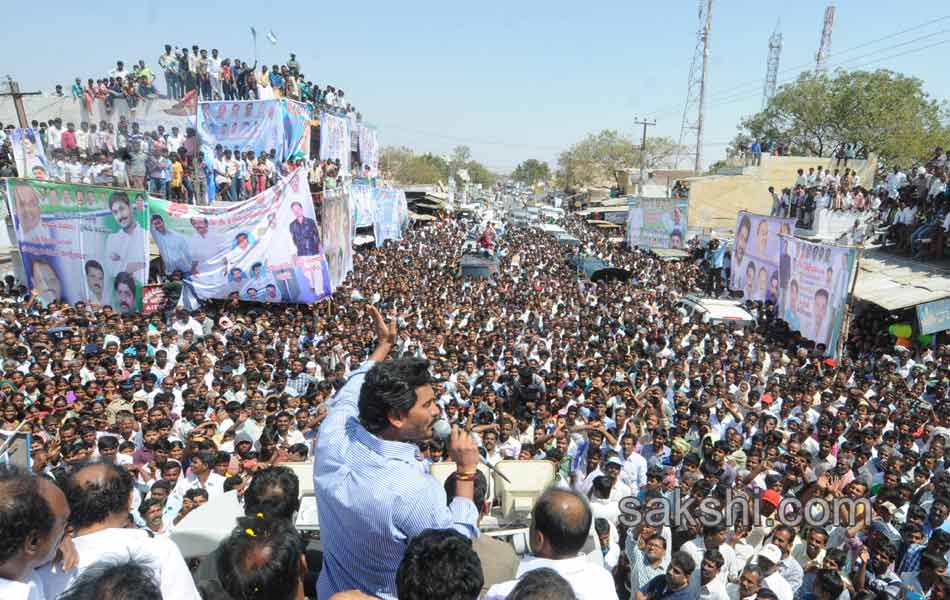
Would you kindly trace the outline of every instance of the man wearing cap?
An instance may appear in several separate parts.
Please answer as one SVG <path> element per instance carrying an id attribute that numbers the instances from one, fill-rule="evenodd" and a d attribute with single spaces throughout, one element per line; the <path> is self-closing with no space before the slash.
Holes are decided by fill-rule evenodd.
<path id="1" fill-rule="evenodd" d="M 106 415 L 110 425 L 115 424 L 117 415 L 121 411 L 132 412 L 134 387 L 131 379 L 124 379 L 119 384 L 119 395 L 110 402 L 106 408 Z"/>
<path id="2" fill-rule="evenodd" d="M 762 587 L 769 589 L 775 594 L 778 600 L 794 600 L 794 593 L 790 585 L 782 576 L 779 572 L 779 565 L 782 560 L 782 550 L 774 544 L 767 544 L 762 549 L 755 557 L 755 563 L 761 570 L 764 577 L 762 580 Z"/>

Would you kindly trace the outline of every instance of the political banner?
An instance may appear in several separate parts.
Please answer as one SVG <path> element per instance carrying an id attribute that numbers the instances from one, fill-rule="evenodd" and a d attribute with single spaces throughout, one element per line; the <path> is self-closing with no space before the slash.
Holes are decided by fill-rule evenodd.
<path id="1" fill-rule="evenodd" d="M 369 182 L 365 181 L 354 181 L 350 188 L 351 206 L 353 213 L 352 224 L 353 228 L 373 226 L 375 219 L 375 211 L 373 203 L 374 193 L 373 194 L 374 187 Z"/>
<path id="2" fill-rule="evenodd" d="M 142 314 L 151 314 L 159 312 L 164 308 L 165 302 L 165 291 L 163 285 L 147 285 L 143 287 L 142 298 Z"/>
<path id="3" fill-rule="evenodd" d="M 366 177 L 374 178 L 378 176 L 378 164 L 379 160 L 378 151 L 378 141 L 376 129 L 365 124 L 362 124 L 359 131 L 359 152 L 360 162 L 362 166 L 362 175 Z"/>
<path id="4" fill-rule="evenodd" d="M 373 202 L 375 206 L 374 233 L 377 247 L 383 247 L 385 240 L 401 240 L 403 232 L 408 223 L 408 208 L 404 191 L 388 188 L 373 188 Z"/>
<path id="5" fill-rule="evenodd" d="M 147 281 L 149 204 L 144 193 L 111 188 L 33 180 L 10 179 L 6 181 L 8 208 L 15 221 L 14 225 L 28 286 L 44 305 L 54 302 L 86 302 L 92 305 L 110 306 L 125 315 L 140 310 L 142 288 Z"/>
<path id="6" fill-rule="evenodd" d="M 795 219 L 781 218 L 754 214 L 741 211 L 737 218 L 732 256 L 730 289 L 744 292 L 744 300 L 751 300 L 777 303 L 779 290 L 779 255 L 781 247 L 781 235 L 791 235 L 794 231 Z"/>
<path id="7" fill-rule="evenodd" d="M 828 355 L 834 355 L 841 331 L 848 295 L 856 261 L 856 251 L 852 248 L 809 242 L 786 235 L 780 235 L 781 243 L 779 262 L 779 299 L 776 312 L 788 325 L 790 330 L 800 332 L 803 337 L 819 344 L 824 344 Z"/>
<path id="8" fill-rule="evenodd" d="M 306 160 L 310 158 L 312 108 L 310 104 L 284 99 L 282 101 L 285 114 L 284 122 L 285 130 L 285 137 L 288 147 L 288 158 L 296 160 L 301 159 Z"/>
<path id="9" fill-rule="evenodd" d="M 200 102 L 197 111 L 197 127 L 202 151 L 208 164 L 213 164 L 215 147 L 220 145 L 222 149 L 243 153 L 252 151 L 257 155 L 274 151 L 279 161 L 295 158 L 307 158 L 309 154 L 309 124 L 311 113 L 309 105 L 284 99 L 267 100 Z"/>
<path id="10" fill-rule="evenodd" d="M 927 335 L 950 329 L 950 299 L 943 299 L 935 301 L 916 305 L 920 334 Z"/>
<path id="11" fill-rule="evenodd" d="M 311 303 L 331 294 L 330 277 L 310 194 L 305 169 L 298 169 L 269 189 L 245 201 L 227 206 L 194 206 L 151 198 L 150 231 L 160 253 L 166 273 L 182 272 L 190 293 L 199 299 L 235 297 L 249 301 Z"/>
<path id="12" fill-rule="evenodd" d="M 350 143 L 349 122 L 347 118 L 337 116 L 327 112 L 322 112 L 320 118 L 320 160 L 339 160 L 341 173 L 350 173 Z"/>
<path id="13" fill-rule="evenodd" d="M 352 249 L 353 229 L 351 224 L 353 213 L 351 206 L 352 196 L 343 188 L 325 190 L 322 206 L 321 226 L 324 244 L 324 254 L 327 260 L 329 267 L 331 286 L 334 290 L 342 283 L 348 273 L 353 271 L 353 258 Z"/>
<path id="14" fill-rule="evenodd" d="M 18 175 L 23 178 L 32 178 L 42 180 L 50 179 L 49 172 L 49 165 L 45 153 L 41 137 L 36 130 L 29 128 L 25 129 L 17 128 L 11 132 L 10 139 L 14 160 Z"/>
<path id="15" fill-rule="evenodd" d="M 637 246 L 645 248 L 683 248 L 687 233 L 688 199 L 648 198 L 635 198 L 630 201 L 627 216 L 627 240 L 630 246 Z"/>
<path id="16" fill-rule="evenodd" d="M 357 119 L 355 111 L 347 114 L 348 125 L 350 137 L 350 152 L 358 152 L 359 140 L 359 134 L 360 124 Z"/>

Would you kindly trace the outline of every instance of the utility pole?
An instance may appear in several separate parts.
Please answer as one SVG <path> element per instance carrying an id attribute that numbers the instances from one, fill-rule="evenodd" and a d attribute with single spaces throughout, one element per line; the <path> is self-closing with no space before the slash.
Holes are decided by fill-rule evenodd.
<path id="1" fill-rule="evenodd" d="M 23 96 L 29 96 L 40 95 L 42 92 L 21 92 L 19 86 L 18 82 L 14 81 L 8 75 L 7 77 L 10 92 L 0 93 L 0 97 L 5 96 L 9 96 L 13 98 L 15 108 L 19 123 L 21 129 L 26 129 L 30 126 L 22 100 Z"/>
<path id="2" fill-rule="evenodd" d="M 767 63 L 767 69 L 763 91 L 762 108 L 766 108 L 770 99 L 775 95 L 777 84 L 777 77 L 779 64 L 783 41 L 782 40 L 782 35 L 779 29 L 779 22 L 769 39 L 768 47 L 769 49 Z"/>
<path id="3" fill-rule="evenodd" d="M 642 186 L 645 179 L 646 153 L 646 146 L 647 130 L 648 126 L 656 126 L 656 120 L 639 119 L 635 119 L 634 122 L 637 125 L 643 125 L 643 130 L 641 147 L 640 168 L 640 189 L 642 193 Z"/>

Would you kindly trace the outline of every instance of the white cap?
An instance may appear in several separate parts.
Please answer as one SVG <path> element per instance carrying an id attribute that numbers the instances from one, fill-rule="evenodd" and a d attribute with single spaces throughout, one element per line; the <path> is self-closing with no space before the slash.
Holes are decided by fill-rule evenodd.
<path id="1" fill-rule="evenodd" d="M 756 556 L 757 559 L 763 558 L 773 565 L 776 565 L 782 561 L 782 551 L 774 544 L 767 544 Z"/>

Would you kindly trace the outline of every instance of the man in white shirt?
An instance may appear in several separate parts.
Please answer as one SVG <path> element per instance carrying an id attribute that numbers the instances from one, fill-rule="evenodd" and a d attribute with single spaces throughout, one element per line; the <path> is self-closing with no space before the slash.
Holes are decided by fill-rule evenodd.
<path id="1" fill-rule="evenodd" d="M 208 73 L 213 96 L 214 100 L 219 100 L 223 99 L 223 95 L 221 75 L 221 59 L 219 58 L 217 49 L 211 49 L 211 57 L 208 58 Z"/>
<path id="2" fill-rule="evenodd" d="M 191 473 L 186 480 L 186 491 L 192 489 L 204 489 L 208 494 L 208 500 L 211 501 L 224 492 L 224 482 L 226 478 L 213 472 L 215 456 L 214 452 L 200 452 L 192 456 L 191 463 Z"/>
<path id="3" fill-rule="evenodd" d="M 191 217 L 190 222 L 197 234 L 188 238 L 190 246 L 190 254 L 192 262 L 190 271 L 193 277 L 212 268 L 207 264 L 210 260 L 222 251 L 220 240 L 211 232 L 207 218 L 201 216 Z"/>
<path id="4" fill-rule="evenodd" d="M 768 544 L 755 556 L 755 563 L 761 570 L 764 577 L 762 580 L 762 586 L 772 591 L 778 598 L 778 600 L 793 600 L 794 594 L 791 586 L 781 575 L 778 568 L 782 558 L 782 552 L 780 548 L 773 544 Z"/>
<path id="5" fill-rule="evenodd" d="M 717 549 L 723 558 L 723 565 L 720 569 L 717 576 L 724 587 L 730 578 L 738 574 L 740 568 L 733 548 L 725 544 L 726 528 L 724 524 L 719 524 L 704 526 L 701 535 L 683 544 L 681 550 L 690 555 L 697 567 L 692 574 L 690 582 L 691 588 L 698 591 L 701 585 L 700 580 L 700 573 L 704 555 L 710 550 Z"/>
<path id="6" fill-rule="evenodd" d="M 47 130 L 47 144 L 50 149 L 62 149 L 62 134 L 63 132 L 61 119 L 57 118 L 51 122 Z"/>
<path id="7" fill-rule="evenodd" d="M 551 568 L 569 582 L 579 600 L 618 600 L 613 580 L 609 572 L 601 566 L 590 562 L 586 555 L 579 554 L 590 535 L 592 522 L 592 512 L 583 496 L 570 491 L 557 489 L 547 491 L 538 498 L 533 509 L 529 538 L 532 554 L 522 559 L 517 574 L 519 578 L 529 571 L 543 567 Z M 507 597 L 517 584 L 517 579 L 491 586 L 485 596 L 485 600 L 501 600 Z"/>
<path id="8" fill-rule="evenodd" d="M 0 538 L 12 552 L 5 552 L 0 559 L 0 598 L 7 600 L 44 600 L 42 585 L 34 578 L 34 568 L 52 561 L 63 538 L 70 511 L 64 493 L 50 480 L 11 468 L 1 467 L 0 472 L 0 498 L 4 498 L 0 513 Z"/>
<path id="9" fill-rule="evenodd" d="M 147 255 L 148 247 L 144 229 L 139 225 L 134 216 L 128 195 L 124 192 L 113 192 L 109 199 L 109 208 L 120 227 L 119 231 L 108 236 L 106 243 L 106 268 L 109 276 L 113 278 L 120 272 L 128 272 L 138 283 L 145 283 L 147 275 L 145 258 Z"/>
<path id="10" fill-rule="evenodd" d="M 127 528 L 133 495 L 133 479 L 126 470 L 113 464 L 99 463 L 85 466 L 73 473 L 65 484 L 72 502 L 72 513 L 70 521 L 75 527 L 73 541 L 78 557 L 78 566 L 66 571 L 56 565 L 48 565 L 36 571 L 46 598 L 56 598 L 91 565 L 100 561 L 116 562 L 133 557 L 138 563 L 147 565 L 151 569 L 164 598 L 199 600 L 200 596 L 181 553 L 172 541 L 164 538 L 152 538 L 143 530 Z"/>
<path id="11" fill-rule="evenodd" d="M 699 600 L 728 600 L 728 596 L 726 592 L 725 584 L 719 576 L 724 564 L 724 559 L 721 553 L 716 549 L 709 549 L 705 553 L 699 568 L 700 574 L 700 588 L 698 596 Z"/>

